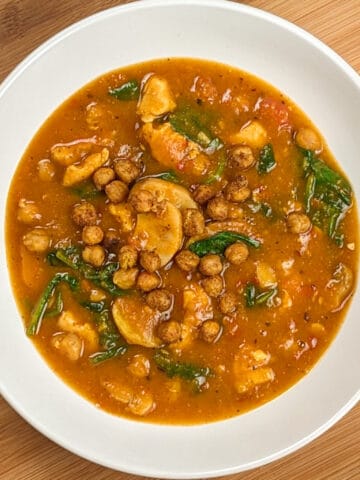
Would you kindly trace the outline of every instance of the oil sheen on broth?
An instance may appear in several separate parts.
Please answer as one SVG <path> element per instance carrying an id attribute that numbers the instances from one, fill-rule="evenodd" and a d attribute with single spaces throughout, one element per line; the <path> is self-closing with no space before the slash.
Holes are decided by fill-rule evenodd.
<path id="1" fill-rule="evenodd" d="M 54 112 L 31 141 L 17 169 L 8 198 L 7 217 L 7 253 L 13 288 L 28 334 L 53 370 L 61 376 L 69 385 L 99 407 L 115 414 L 145 421 L 176 424 L 204 423 L 237 415 L 274 398 L 308 373 L 335 336 L 355 287 L 359 228 L 351 187 L 331 155 L 321 135 L 303 113 L 283 95 L 264 82 L 237 69 L 216 63 L 187 59 L 163 59 L 132 66 L 103 75 L 77 92 Z"/>

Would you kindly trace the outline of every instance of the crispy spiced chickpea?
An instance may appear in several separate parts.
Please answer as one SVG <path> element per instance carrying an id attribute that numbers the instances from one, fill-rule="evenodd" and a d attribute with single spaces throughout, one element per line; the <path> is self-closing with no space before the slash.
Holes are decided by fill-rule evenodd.
<path id="1" fill-rule="evenodd" d="M 157 333 L 159 338 L 166 343 L 172 343 L 177 341 L 180 340 L 181 336 L 181 326 L 179 322 L 172 320 L 171 320 L 160 323 L 158 328 L 158 332 Z"/>
<path id="2" fill-rule="evenodd" d="M 144 189 L 134 193 L 129 197 L 129 201 L 132 206 L 137 213 L 146 213 L 151 211 L 155 203 L 155 199 L 153 194 L 149 191 Z"/>
<path id="3" fill-rule="evenodd" d="M 160 268 L 161 266 L 161 260 L 159 256 L 156 252 L 148 251 L 145 250 L 140 252 L 140 264 L 146 271 L 150 273 L 154 272 Z"/>
<path id="4" fill-rule="evenodd" d="M 247 246 L 245 244 L 241 243 L 235 243 L 226 248 L 225 252 L 225 256 L 227 260 L 231 263 L 235 265 L 239 265 L 242 263 L 248 258 L 249 254 L 249 250 Z"/>
<path id="5" fill-rule="evenodd" d="M 98 190 L 102 190 L 107 185 L 115 179 L 115 173 L 113 169 L 109 167 L 100 167 L 93 175 L 93 181 L 95 185 Z"/>
<path id="6" fill-rule="evenodd" d="M 212 199 L 208 202 L 207 207 L 207 215 L 214 220 L 224 220 L 228 217 L 229 209 L 229 205 L 226 199 L 221 196 Z"/>
<path id="7" fill-rule="evenodd" d="M 96 267 L 101 267 L 105 260 L 105 251 L 103 247 L 99 245 L 89 245 L 84 248 L 82 252 L 82 257 L 85 262 L 90 264 Z"/>
<path id="8" fill-rule="evenodd" d="M 145 378 L 149 376 L 150 372 L 150 362 L 148 358 L 144 355 L 140 354 L 137 354 L 132 357 L 128 366 L 127 365 L 127 370 L 133 375 L 138 378 Z"/>
<path id="9" fill-rule="evenodd" d="M 202 274 L 208 276 L 212 276 L 220 274 L 223 268 L 220 256 L 218 255 L 212 254 L 208 254 L 201 258 L 199 266 L 199 269 Z"/>
<path id="10" fill-rule="evenodd" d="M 137 282 L 137 287 L 141 290 L 145 292 L 149 292 L 159 287 L 161 283 L 161 279 L 160 278 L 157 274 L 144 271 L 138 275 Z"/>
<path id="11" fill-rule="evenodd" d="M 179 268 L 184 271 L 189 272 L 194 271 L 197 267 L 199 265 L 200 259 L 197 255 L 189 250 L 183 250 L 177 254 L 175 258 L 175 261 Z"/>
<path id="12" fill-rule="evenodd" d="M 216 191 L 213 186 L 207 185 L 199 185 L 195 190 L 193 193 L 193 197 L 195 201 L 201 205 L 206 203 L 207 202 L 216 195 Z"/>
<path id="13" fill-rule="evenodd" d="M 39 229 L 34 229 L 29 232 L 23 236 L 23 242 L 25 246 L 29 251 L 39 253 L 45 252 L 49 248 L 51 243 L 51 239 L 49 235 L 43 230 Z"/>
<path id="14" fill-rule="evenodd" d="M 215 275 L 203 279 L 202 281 L 202 285 L 205 291 L 209 296 L 213 297 L 217 297 L 222 293 L 223 289 L 223 280 L 221 276 L 219 275 Z"/>
<path id="15" fill-rule="evenodd" d="M 242 171 L 246 170 L 250 168 L 255 164 L 256 160 L 252 150 L 249 146 L 243 145 L 235 145 L 228 150 L 228 155 L 229 165 L 232 169 Z"/>
<path id="16" fill-rule="evenodd" d="M 289 213 L 286 220 L 288 228 L 289 229 L 291 233 L 300 234 L 304 234 L 308 232 L 310 230 L 311 226 L 311 222 L 308 216 L 300 212 L 293 212 Z"/>
<path id="17" fill-rule="evenodd" d="M 130 159 L 124 159 L 122 160 L 118 160 L 115 164 L 115 170 L 116 174 L 124 183 L 129 184 L 136 180 L 138 176 L 139 176 L 141 172 L 141 168 Z"/>
<path id="18" fill-rule="evenodd" d="M 251 193 L 246 177 L 240 176 L 228 184 L 225 188 L 225 196 L 227 200 L 232 202 L 239 203 L 243 202 L 250 197 Z"/>
<path id="19" fill-rule="evenodd" d="M 168 310 L 171 306 L 172 302 L 172 297 L 170 293 L 165 289 L 156 289 L 147 294 L 146 299 L 147 304 L 152 308 L 161 312 Z"/>
<path id="20" fill-rule="evenodd" d="M 301 127 L 296 134 L 295 139 L 297 144 L 301 147 L 305 149 L 315 150 L 321 150 L 322 146 L 321 141 L 317 134 L 312 129 L 305 127 Z"/>
<path id="21" fill-rule="evenodd" d="M 200 335 L 202 339 L 208 343 L 213 343 L 218 337 L 221 329 L 219 323 L 215 321 L 211 320 L 206 320 L 201 326 L 200 331 Z"/>
<path id="22" fill-rule="evenodd" d="M 113 276 L 113 283 L 114 283 L 120 288 L 126 290 L 135 287 L 137 278 L 139 271 L 137 268 L 130 268 L 126 269 L 120 269 L 115 272 Z"/>
<path id="23" fill-rule="evenodd" d="M 95 207 L 91 203 L 87 202 L 83 202 L 78 204 L 73 207 L 72 218 L 75 223 L 80 226 L 83 227 L 87 225 L 95 225 L 97 221 L 97 213 Z"/>
<path id="24" fill-rule="evenodd" d="M 229 314 L 234 312 L 237 306 L 237 298 L 235 294 L 231 292 L 226 292 L 220 297 L 219 302 L 219 307 L 222 313 L 225 314 Z"/>
<path id="25" fill-rule="evenodd" d="M 184 234 L 188 236 L 199 235 L 203 233 L 205 228 L 205 222 L 203 214 L 199 210 L 195 208 L 189 208 L 183 210 L 182 214 L 183 220 L 183 226 Z"/>
<path id="26" fill-rule="evenodd" d="M 119 263 L 121 268 L 123 269 L 127 269 L 135 267 L 136 264 L 138 259 L 138 254 L 137 250 L 133 247 L 129 245 L 125 245 L 120 248 L 118 255 Z"/>
<path id="27" fill-rule="evenodd" d="M 102 229 L 98 226 L 94 225 L 89 225 L 91 226 L 85 226 L 82 231 L 82 239 L 85 244 L 90 245 L 95 245 L 101 243 L 104 237 L 104 234 Z"/>
<path id="28" fill-rule="evenodd" d="M 119 233 L 114 229 L 110 229 L 105 232 L 104 237 L 103 243 L 105 247 L 106 248 L 111 249 L 112 247 L 116 247 L 120 242 L 121 239 Z"/>
<path id="29" fill-rule="evenodd" d="M 123 202 L 126 198 L 128 194 L 128 189 L 127 185 L 123 182 L 119 180 L 113 180 L 113 181 L 109 183 L 105 186 L 105 190 L 106 194 L 111 202 L 116 204 L 119 203 Z"/>

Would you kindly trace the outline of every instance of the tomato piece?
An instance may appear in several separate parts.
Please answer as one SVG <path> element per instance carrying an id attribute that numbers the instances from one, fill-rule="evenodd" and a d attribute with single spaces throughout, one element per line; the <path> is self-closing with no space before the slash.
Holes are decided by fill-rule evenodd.
<path id="1" fill-rule="evenodd" d="M 287 106 L 282 102 L 271 97 L 266 97 L 261 100 L 259 107 L 259 110 L 262 117 L 265 117 L 273 121 L 280 127 L 284 127 L 289 125 L 289 110 Z"/>

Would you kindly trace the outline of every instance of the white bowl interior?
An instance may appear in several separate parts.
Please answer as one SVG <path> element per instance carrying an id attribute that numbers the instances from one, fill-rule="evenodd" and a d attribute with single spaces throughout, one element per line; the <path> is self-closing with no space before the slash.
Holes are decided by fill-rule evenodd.
<path id="1" fill-rule="evenodd" d="M 360 164 L 358 160 L 358 137 L 360 129 L 360 80 L 356 73 L 329 49 L 309 35 L 284 21 L 265 13 L 242 5 L 219 1 L 155 1 L 149 0 L 106 11 L 72 27 L 51 40 L 32 55 L 9 77 L 0 90 L 0 131 L 3 135 L 0 147 L 2 170 L 0 181 L 1 222 L 3 226 L 7 191 L 17 163 L 37 129 L 58 105 L 81 86 L 103 73 L 121 66 L 160 57 L 198 57 L 220 61 L 253 73 L 273 84 L 294 100 L 310 117 L 323 133 L 331 149 L 352 181 L 356 195 L 359 199 Z M 134 422 L 106 414 L 76 394 L 51 372 L 26 336 L 9 285 L 3 239 L 1 244 L 0 271 L 0 389 L 4 396 L 24 418 L 50 438 L 79 455 L 113 468 L 149 476 L 179 478 L 218 476 L 255 467 L 292 451 L 321 433 L 345 413 L 359 398 L 360 372 L 360 350 L 357 345 L 360 334 L 360 304 L 359 291 L 353 301 L 345 322 L 332 346 L 312 371 L 306 377 L 280 397 L 253 411 L 233 419 L 208 425 L 189 427 L 170 427 Z"/>

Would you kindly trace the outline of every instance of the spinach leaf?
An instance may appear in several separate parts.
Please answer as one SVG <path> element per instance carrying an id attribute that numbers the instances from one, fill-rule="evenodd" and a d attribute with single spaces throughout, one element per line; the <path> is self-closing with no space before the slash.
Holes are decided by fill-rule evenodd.
<path id="1" fill-rule="evenodd" d="M 174 171 L 170 170 L 171 171 L 166 171 L 156 175 L 156 178 L 159 178 L 163 180 L 178 184 L 180 183 L 180 180 L 178 176 Z"/>
<path id="2" fill-rule="evenodd" d="M 221 179 L 227 163 L 226 154 L 222 151 L 219 155 L 218 162 L 215 170 L 211 173 L 208 176 L 204 182 L 206 184 L 211 184 L 215 182 L 220 181 Z"/>
<path id="3" fill-rule="evenodd" d="M 260 150 L 259 157 L 259 159 L 257 167 L 259 174 L 263 174 L 268 173 L 274 169 L 276 165 L 276 162 L 273 150 L 272 144 L 270 143 L 266 145 Z"/>
<path id="4" fill-rule="evenodd" d="M 222 231 L 213 235 L 213 236 L 200 240 L 196 241 L 189 245 L 189 250 L 201 257 L 208 254 L 220 254 L 224 253 L 225 249 L 230 245 L 237 242 L 242 242 L 246 244 L 255 248 L 259 248 L 261 244 L 260 240 L 235 232 Z"/>
<path id="5" fill-rule="evenodd" d="M 254 213 L 258 213 L 259 212 L 263 214 L 266 218 L 269 218 L 273 216 L 273 211 L 271 205 L 265 202 L 255 202 L 253 203 L 247 203 L 248 208 Z"/>
<path id="6" fill-rule="evenodd" d="M 268 290 L 262 291 L 258 291 L 256 287 L 253 283 L 247 283 L 244 294 L 245 296 L 245 302 L 247 307 L 250 308 L 261 305 L 265 304 L 274 297 L 277 293 L 277 288 L 275 287 Z"/>
<path id="7" fill-rule="evenodd" d="M 176 376 L 189 381 L 192 381 L 197 390 L 200 390 L 201 386 L 206 382 L 207 377 L 213 374 L 209 367 L 202 367 L 189 363 L 175 361 L 166 350 L 159 350 L 155 353 L 154 358 L 155 362 L 158 368 L 164 372 L 167 376 L 171 378 Z"/>
<path id="8" fill-rule="evenodd" d="M 47 310 L 45 314 L 45 317 L 51 317 L 58 316 L 63 310 L 63 304 L 62 295 L 60 291 L 58 291 L 56 295 L 54 308 L 50 309 L 52 310 Z"/>
<path id="9" fill-rule="evenodd" d="M 352 204 L 352 191 L 350 185 L 344 177 L 337 172 L 333 170 L 320 159 L 316 157 L 314 151 L 301 149 L 303 156 L 303 169 L 305 174 L 306 180 L 304 195 L 305 210 L 310 217 L 313 223 L 321 229 L 340 246 L 342 246 L 343 240 L 343 236 L 339 231 L 340 224 L 346 213 Z"/>
<path id="10" fill-rule="evenodd" d="M 137 100 L 140 94 L 140 86 L 137 80 L 133 79 L 125 83 L 119 87 L 113 89 L 109 89 L 109 95 L 110 95 L 122 101 L 126 101 Z"/>
<path id="11" fill-rule="evenodd" d="M 102 195 L 103 195 L 103 192 L 102 192 L 95 187 L 92 183 L 92 182 L 87 181 L 80 184 L 70 188 L 69 189 L 72 193 L 78 196 L 82 199 L 93 199 Z"/>
<path id="12" fill-rule="evenodd" d="M 47 309 L 49 301 L 59 283 L 64 282 L 68 283 L 71 289 L 74 290 L 78 288 L 79 282 L 77 278 L 71 275 L 67 272 L 57 272 L 47 285 L 41 295 L 34 307 L 31 313 L 30 317 L 30 321 L 26 331 L 27 335 L 32 336 L 37 334 L 40 328 L 41 323 Z"/>
<path id="13" fill-rule="evenodd" d="M 184 107 L 180 108 L 169 116 L 169 122 L 173 129 L 190 140 L 198 144 L 203 148 L 208 150 L 208 153 L 212 153 L 221 148 L 223 144 L 219 138 L 214 136 L 211 130 L 207 125 L 208 122 L 204 113 L 200 113 L 196 108 L 186 104 Z"/>

